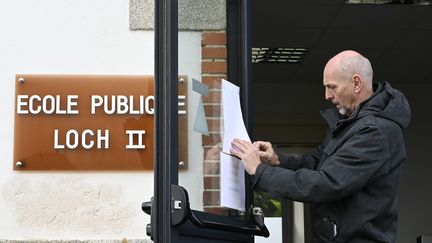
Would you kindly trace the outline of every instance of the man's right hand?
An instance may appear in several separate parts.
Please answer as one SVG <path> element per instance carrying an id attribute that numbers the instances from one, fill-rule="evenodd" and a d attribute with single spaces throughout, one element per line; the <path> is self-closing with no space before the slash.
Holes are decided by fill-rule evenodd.
<path id="1" fill-rule="evenodd" d="M 252 144 L 259 150 L 259 155 L 261 162 L 266 163 L 273 166 L 279 166 L 280 162 L 278 157 L 273 148 L 270 142 L 261 141 L 257 141 Z"/>

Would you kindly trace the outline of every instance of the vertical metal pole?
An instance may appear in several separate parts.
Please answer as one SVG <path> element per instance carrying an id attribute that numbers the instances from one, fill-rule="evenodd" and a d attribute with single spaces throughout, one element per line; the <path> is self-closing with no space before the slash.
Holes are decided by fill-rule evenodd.
<path id="1" fill-rule="evenodd" d="M 171 184 L 177 184 L 178 178 L 177 172 L 178 154 L 178 93 L 177 89 L 178 65 L 178 25 L 177 0 L 155 0 L 155 108 L 155 157 L 154 198 L 156 207 L 152 209 L 152 214 L 155 213 L 153 229 L 154 241 L 158 243 L 169 243 L 174 242 L 172 238 L 171 221 Z"/>
<path id="2" fill-rule="evenodd" d="M 228 5 L 226 10 L 227 14 L 227 37 L 228 59 L 227 58 L 228 69 L 227 67 L 228 72 L 227 76 L 229 81 L 237 84 L 238 85 L 240 84 L 241 74 L 240 66 L 239 64 L 241 57 L 239 57 L 240 53 L 239 49 L 240 49 L 240 27 L 239 18 L 240 0 L 227 0 L 226 4 Z"/>
<path id="3" fill-rule="evenodd" d="M 241 87 L 242 95 L 241 93 L 242 109 L 244 112 L 244 118 L 246 126 L 248 130 L 249 134 L 252 134 L 252 93 L 251 95 L 252 88 L 251 65 L 251 32 L 250 9 L 250 0 L 240 0 L 241 4 L 240 9 L 240 24 L 241 28 L 240 33 L 240 52 L 241 56 L 240 60 L 241 80 Z"/>
<path id="4" fill-rule="evenodd" d="M 290 200 L 283 198 L 279 200 L 281 200 L 282 214 L 282 243 L 293 243 L 293 230 L 294 226 L 293 217 L 293 202 Z"/>
<path id="5" fill-rule="evenodd" d="M 244 121 L 247 129 L 252 139 L 252 109 L 251 86 L 251 42 L 250 9 L 250 0 L 227 0 L 227 26 L 228 48 L 228 80 L 236 83 L 240 86 L 241 96 L 241 102 Z M 250 207 L 253 201 L 253 193 L 250 189 L 250 177 L 246 175 L 246 208 Z"/>
<path id="6" fill-rule="evenodd" d="M 240 0 L 241 3 L 240 8 L 240 43 L 239 47 L 240 54 L 241 86 L 241 99 L 244 122 L 252 140 L 253 140 L 252 125 L 252 88 L 251 65 L 251 37 L 250 14 L 250 0 Z M 245 201 L 246 207 L 250 207 L 253 203 L 253 191 L 250 186 L 251 184 L 250 180 L 250 176 L 246 176 L 246 199 Z"/>
<path id="7" fill-rule="evenodd" d="M 252 123 L 251 84 L 251 37 L 250 14 L 250 0 L 227 0 L 227 16 L 228 56 L 228 79 L 240 86 L 241 96 L 241 102 L 244 121 L 249 133 L 251 134 Z"/>

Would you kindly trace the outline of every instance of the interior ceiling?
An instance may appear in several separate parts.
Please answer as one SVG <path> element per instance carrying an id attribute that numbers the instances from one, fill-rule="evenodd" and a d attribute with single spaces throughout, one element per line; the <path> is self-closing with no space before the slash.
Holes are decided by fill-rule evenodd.
<path id="1" fill-rule="evenodd" d="M 395 83 L 425 83 L 432 79 L 432 6 L 393 4 L 345 4 L 345 1 L 337 0 L 330 1 L 326 0 L 254 0 L 252 4 L 252 47 L 280 47 L 309 48 L 308 52 L 300 64 L 280 63 L 263 63 L 253 64 L 253 83 L 292 83 L 321 82 L 323 68 L 328 59 L 343 50 L 350 49 L 358 51 L 371 60 L 374 71 L 374 81 L 381 81 L 385 80 Z"/>

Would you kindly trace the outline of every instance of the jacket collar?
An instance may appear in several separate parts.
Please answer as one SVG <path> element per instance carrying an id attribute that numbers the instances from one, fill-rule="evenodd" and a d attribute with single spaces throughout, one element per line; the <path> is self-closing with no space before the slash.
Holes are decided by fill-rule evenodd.
<path id="1" fill-rule="evenodd" d="M 343 127 L 344 127 L 354 121 L 366 115 L 368 115 L 363 112 L 362 113 L 362 108 L 379 93 L 380 93 L 383 87 L 383 86 L 380 82 L 379 84 L 375 84 L 375 92 L 370 97 L 359 104 L 356 108 L 351 114 L 349 117 L 341 115 L 340 114 L 336 108 L 331 108 L 320 112 L 322 117 L 326 120 L 332 133 L 334 134 L 335 133 Z"/>

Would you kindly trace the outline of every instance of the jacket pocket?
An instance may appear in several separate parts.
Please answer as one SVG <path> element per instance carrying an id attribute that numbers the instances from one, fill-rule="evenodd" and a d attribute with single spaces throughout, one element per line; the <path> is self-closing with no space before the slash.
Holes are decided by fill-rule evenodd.
<path id="1" fill-rule="evenodd" d="M 332 220 L 327 217 L 325 217 L 320 219 L 316 228 L 316 236 L 321 240 L 325 242 L 336 242 L 333 240 L 335 240 L 338 234 L 338 227 L 336 223 Z"/>

